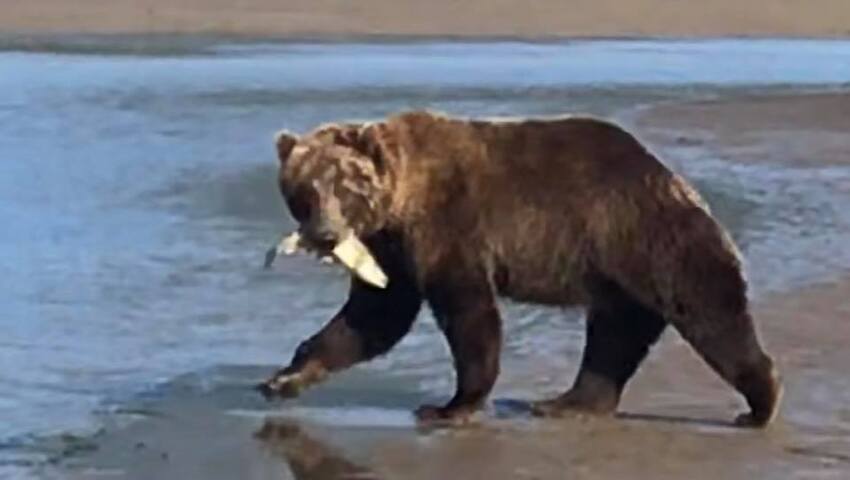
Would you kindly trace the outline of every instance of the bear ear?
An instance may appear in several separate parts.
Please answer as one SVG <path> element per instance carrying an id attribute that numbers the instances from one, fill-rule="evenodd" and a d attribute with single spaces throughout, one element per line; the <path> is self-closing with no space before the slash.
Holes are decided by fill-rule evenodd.
<path id="1" fill-rule="evenodd" d="M 281 163 L 285 162 L 288 158 L 292 150 L 298 141 L 298 137 L 294 134 L 286 130 L 282 130 L 276 134 L 275 140 L 278 156 Z"/>
<path id="2" fill-rule="evenodd" d="M 398 157 L 400 152 L 399 146 L 386 124 L 380 123 L 371 123 L 363 126 L 359 131 L 357 144 L 358 150 L 370 158 L 374 163 L 376 171 L 380 174 L 384 173 L 393 159 Z"/>
<path id="3" fill-rule="evenodd" d="M 362 124 L 356 123 L 332 123 L 321 126 L 315 133 L 314 136 L 324 143 L 334 144 L 348 146 L 355 146 L 358 139 L 358 134 Z"/>

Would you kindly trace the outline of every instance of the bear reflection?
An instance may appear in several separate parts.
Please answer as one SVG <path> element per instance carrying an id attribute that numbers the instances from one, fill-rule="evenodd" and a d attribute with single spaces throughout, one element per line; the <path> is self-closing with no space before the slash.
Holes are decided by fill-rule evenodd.
<path id="1" fill-rule="evenodd" d="M 282 419 L 266 419 L 263 425 L 255 434 L 255 438 L 259 439 L 271 451 L 282 456 L 289 466 L 292 473 L 297 480 L 328 480 L 343 479 L 376 480 L 381 478 L 369 469 L 351 462 L 333 450 L 327 445 L 306 434 L 298 424 L 290 420 Z"/>

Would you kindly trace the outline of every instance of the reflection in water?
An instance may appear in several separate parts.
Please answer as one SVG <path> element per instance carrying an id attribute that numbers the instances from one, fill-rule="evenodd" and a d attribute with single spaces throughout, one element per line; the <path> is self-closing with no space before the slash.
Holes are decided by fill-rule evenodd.
<path id="1" fill-rule="evenodd" d="M 276 418 L 266 420 L 263 425 L 255 434 L 255 438 L 260 439 L 269 450 L 282 456 L 289 466 L 292 473 L 297 480 L 321 480 L 354 479 L 367 480 L 380 478 L 373 472 L 346 459 L 327 445 L 306 434 L 298 424 L 290 420 Z"/>

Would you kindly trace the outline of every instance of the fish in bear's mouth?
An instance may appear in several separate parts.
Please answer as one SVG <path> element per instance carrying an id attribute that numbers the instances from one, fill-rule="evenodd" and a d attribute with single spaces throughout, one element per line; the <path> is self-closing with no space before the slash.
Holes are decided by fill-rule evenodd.
<path id="1" fill-rule="evenodd" d="M 283 235 L 279 242 L 267 250 L 265 258 L 265 268 L 269 268 L 279 254 L 291 255 L 301 251 L 316 253 L 322 261 L 338 262 L 345 266 L 351 273 L 370 285 L 380 288 L 387 288 L 388 278 L 370 251 L 351 230 L 331 248 L 319 248 L 308 241 L 297 231 Z"/>

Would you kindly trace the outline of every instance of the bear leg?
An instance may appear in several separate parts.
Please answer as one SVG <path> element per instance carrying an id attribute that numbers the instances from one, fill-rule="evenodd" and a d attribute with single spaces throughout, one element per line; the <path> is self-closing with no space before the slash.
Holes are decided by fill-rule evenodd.
<path id="1" fill-rule="evenodd" d="M 736 314 L 711 318 L 704 321 L 682 320 L 674 323 L 675 327 L 712 369 L 716 372 L 728 383 L 744 396 L 750 408 L 750 412 L 740 414 L 735 421 L 736 425 L 761 428 L 769 424 L 776 416 L 781 399 L 783 389 L 780 377 L 772 359 L 764 350 L 758 340 L 750 313 L 743 311 Z"/>
<path id="2" fill-rule="evenodd" d="M 339 371 L 386 353 L 408 333 L 419 311 L 422 300 L 414 284 L 399 277 L 394 278 L 393 284 L 385 290 L 372 287 L 354 278 L 349 298 L 345 306 L 317 333 L 300 343 L 289 365 L 279 370 L 268 379 L 256 387 L 267 398 L 275 396 L 287 398 L 298 396 L 302 390 L 325 379 L 332 372 Z"/>
<path id="3" fill-rule="evenodd" d="M 481 408 L 492 389 L 499 374 L 502 333 L 501 319 L 493 296 L 486 284 L 470 284 L 458 286 L 451 282 L 445 282 L 439 286 L 429 289 L 429 298 L 439 325 L 447 340 L 453 357 L 456 374 L 456 393 L 445 406 L 423 405 L 415 413 L 418 420 L 428 422 L 464 423 L 471 415 Z"/>
<path id="4" fill-rule="evenodd" d="M 569 410 L 600 414 L 612 413 L 618 405 L 624 387 L 647 355 L 651 346 L 657 341 L 666 326 L 666 322 L 660 315 L 622 294 L 597 300 L 589 310 L 586 323 L 586 340 L 581 366 L 573 386 L 567 392 L 556 398 L 533 403 L 532 408 L 533 413 L 540 416 L 557 416 Z"/>

